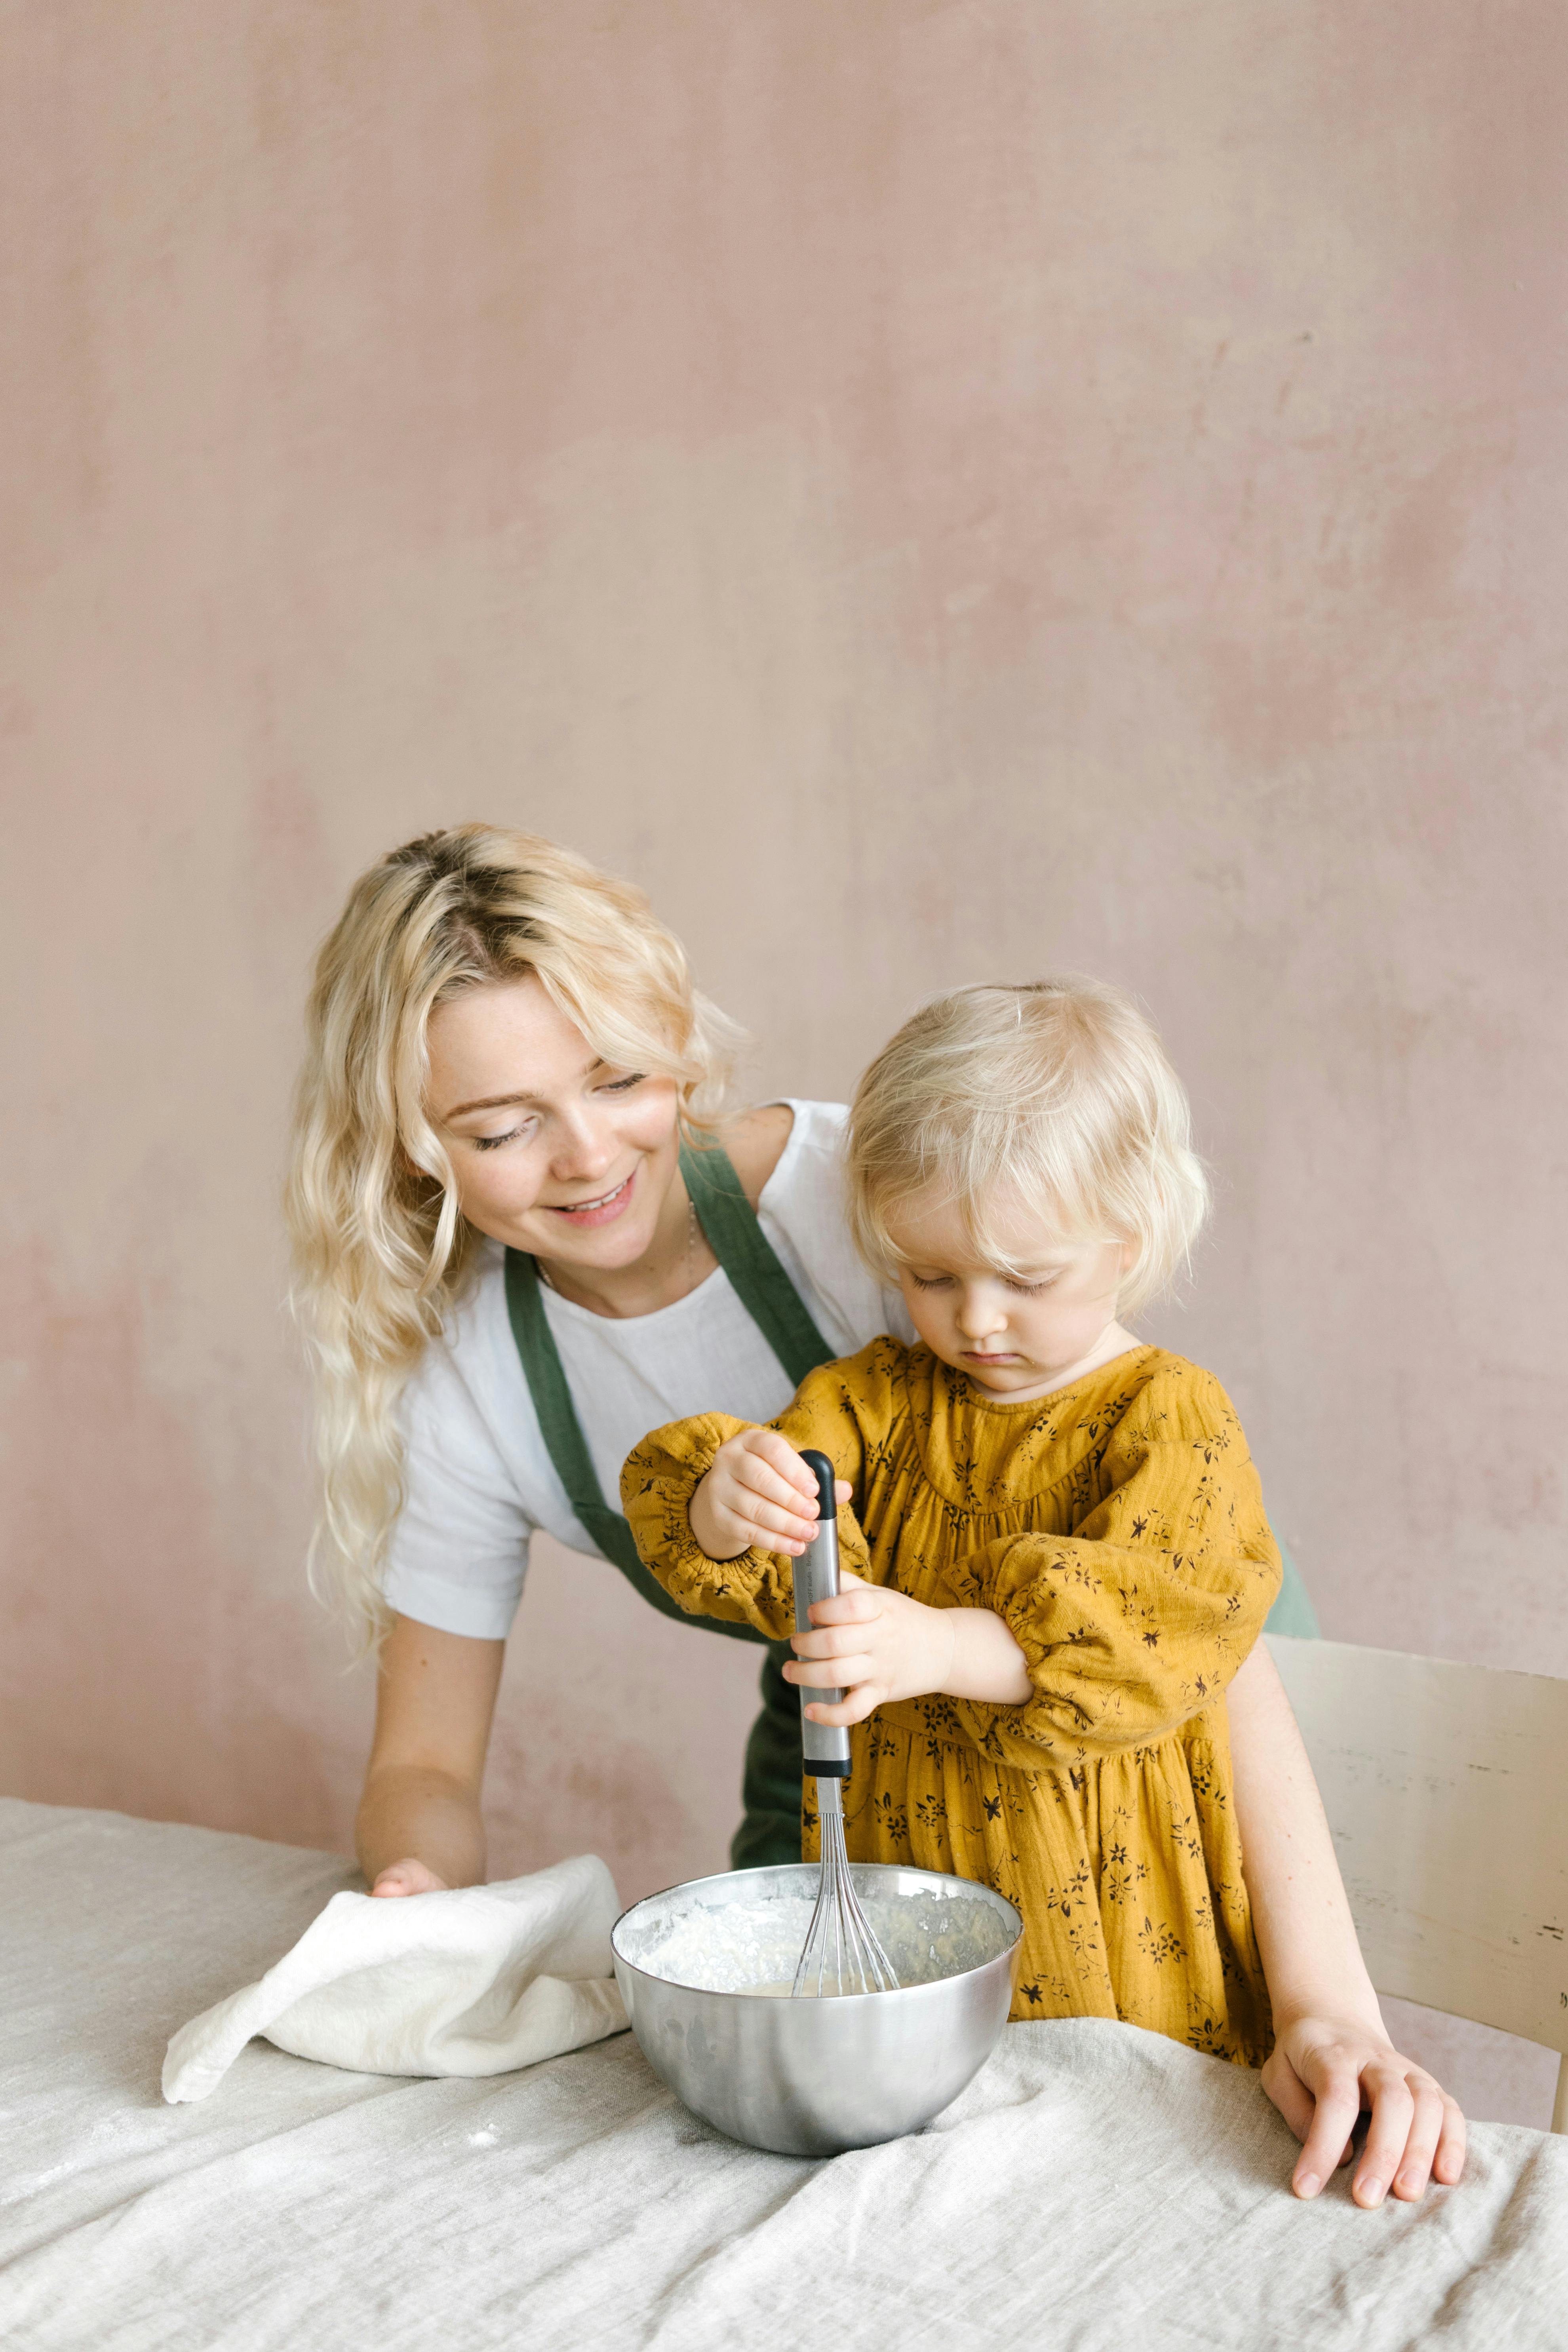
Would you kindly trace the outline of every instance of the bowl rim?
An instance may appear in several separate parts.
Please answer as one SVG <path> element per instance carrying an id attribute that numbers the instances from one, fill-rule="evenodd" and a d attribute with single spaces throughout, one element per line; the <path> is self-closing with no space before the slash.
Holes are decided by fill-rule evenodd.
<path id="1" fill-rule="evenodd" d="M 850 1865 L 855 1872 L 896 1872 L 982 1895 L 999 1906 L 1015 1922 L 1015 1931 L 1000 1951 L 974 1966 L 924 1983 L 897 1986 L 894 1990 L 825 1996 L 837 2003 L 861 2000 L 888 2000 L 932 1992 L 1000 1965 L 1010 1965 L 1024 1935 L 1024 1917 L 1011 1900 L 983 1881 L 966 1879 L 956 1874 L 935 1872 L 910 1863 L 856 1863 Z M 656 1890 L 623 1908 L 610 1928 L 612 1959 L 617 1969 L 624 1968 L 651 1984 L 665 1986 L 700 1999 L 793 2002 L 793 1994 L 762 1993 L 695 1986 L 647 1969 L 621 1950 L 617 1939 L 624 1923 L 644 1906 L 679 1893 L 779 1870 L 816 1870 L 816 1864 L 775 1864 L 715 1873 Z"/>

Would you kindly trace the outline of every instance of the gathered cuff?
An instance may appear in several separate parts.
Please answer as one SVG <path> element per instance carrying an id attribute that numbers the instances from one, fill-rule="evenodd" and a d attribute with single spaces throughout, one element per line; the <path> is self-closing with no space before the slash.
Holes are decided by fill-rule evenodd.
<path id="1" fill-rule="evenodd" d="M 793 1633 L 795 1625 L 792 1559 L 753 1548 L 730 1560 L 714 1561 L 702 1551 L 690 1528 L 689 1500 L 724 1443 L 755 1424 L 716 1412 L 673 1423 L 651 1433 L 628 1455 L 622 1475 L 622 1500 L 641 1559 L 667 1592 L 687 1613 L 751 1625 L 776 1641 Z"/>

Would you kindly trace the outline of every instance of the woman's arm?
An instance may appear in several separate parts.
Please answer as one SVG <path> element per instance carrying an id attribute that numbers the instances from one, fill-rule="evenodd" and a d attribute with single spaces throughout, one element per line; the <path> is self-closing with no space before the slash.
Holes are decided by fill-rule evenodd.
<path id="1" fill-rule="evenodd" d="M 363 1874 L 376 1895 L 400 1895 L 482 1883 L 487 1857 L 479 1797 L 504 1654 L 505 1643 L 451 1634 L 397 1614 L 381 1652 L 374 1737 L 356 1821 L 356 1848 Z"/>
<path id="2" fill-rule="evenodd" d="M 1431 2174 L 1446 2185 L 1460 2179 L 1466 2130 L 1458 2106 L 1426 2073 L 1399 2055 L 1389 2041 L 1358 1941 L 1310 1764 L 1274 1663 L 1260 1641 L 1230 1685 L 1228 1700 L 1234 1791 L 1250 1906 L 1274 2014 L 1276 2045 L 1261 2076 L 1265 2089 L 1304 2146 L 1291 2183 L 1300 2196 L 1314 2196 L 1349 2152 L 1350 2137 L 1364 2102 L 1373 2114 L 1352 2188 L 1358 2204 L 1375 2206 L 1389 2189 L 1402 2200 L 1420 2197 Z"/>
<path id="3" fill-rule="evenodd" d="M 1228 1708 L 1235 1792 L 1253 1916 L 1277 2020 L 1307 2006 L 1331 1986 L 1342 2012 L 1357 2016 L 1379 2035 L 1384 2031 L 1378 2002 L 1362 1956 L 1315 1779 L 1280 1678 L 1264 1643 L 1258 1642 L 1229 1687 Z"/>

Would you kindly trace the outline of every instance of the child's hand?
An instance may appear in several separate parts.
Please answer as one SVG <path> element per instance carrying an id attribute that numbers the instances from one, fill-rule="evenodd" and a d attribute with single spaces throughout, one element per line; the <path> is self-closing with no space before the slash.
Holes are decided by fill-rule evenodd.
<path id="1" fill-rule="evenodd" d="M 863 1721 L 881 1703 L 943 1689 L 954 1658 L 956 1618 L 974 1612 L 942 1611 L 921 1603 L 895 1589 L 871 1585 L 841 1569 L 838 1598 L 815 1604 L 809 1612 L 814 1631 L 793 1639 L 798 1663 L 783 1666 L 784 1680 L 805 1686 L 842 1689 L 841 1704 L 810 1703 L 805 1711 L 813 1721 L 839 1727 Z"/>
<path id="2" fill-rule="evenodd" d="M 817 1482 L 789 1442 L 774 1430 L 755 1426 L 725 1442 L 690 1499 L 689 1519 L 699 1546 L 709 1559 L 721 1561 L 734 1559 L 752 1547 L 797 1557 L 817 1535 Z M 853 1489 L 842 1479 L 836 1484 L 836 1500 L 848 1502 Z"/>
<path id="3" fill-rule="evenodd" d="M 1304 2147 L 1291 2178 L 1297 2196 L 1312 2198 L 1352 2153 L 1351 2134 L 1364 2105 L 1372 2110 L 1365 2143 L 1352 2180 L 1352 2196 L 1362 2207 L 1376 2207 L 1390 2189 L 1402 2201 L 1419 2200 L 1431 2177 L 1446 2187 L 1460 2180 L 1465 2157 L 1467 2126 L 1458 2105 L 1429 2074 L 1399 2054 L 1386 2039 L 1358 2020 L 1303 2017 L 1285 2024 L 1261 2073 L 1264 2089 Z"/>
<path id="4" fill-rule="evenodd" d="M 882 1703 L 936 1692 L 993 1705 L 1023 1706 L 1034 1692 L 1023 1652 L 1002 1617 L 985 1609 L 936 1609 L 919 1602 L 893 1587 L 872 1585 L 841 1569 L 839 1596 L 811 1607 L 812 1633 L 793 1637 L 798 1663 L 783 1666 L 784 1679 L 808 1687 L 839 1687 L 846 1695 L 838 1706 L 811 1702 L 805 1710 L 811 1719 L 832 1726 L 863 1721 Z"/>

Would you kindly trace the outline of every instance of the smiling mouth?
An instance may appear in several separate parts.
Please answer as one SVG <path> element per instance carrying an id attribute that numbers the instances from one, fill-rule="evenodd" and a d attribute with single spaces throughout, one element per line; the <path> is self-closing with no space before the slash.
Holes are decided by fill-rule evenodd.
<path id="1" fill-rule="evenodd" d="M 562 1204 L 552 1204 L 552 1213 L 571 1218 L 585 1218 L 619 1205 L 630 1190 L 636 1173 L 635 1170 L 621 1183 L 605 1194 L 585 1201 Z"/>

